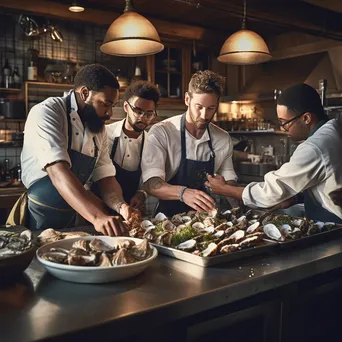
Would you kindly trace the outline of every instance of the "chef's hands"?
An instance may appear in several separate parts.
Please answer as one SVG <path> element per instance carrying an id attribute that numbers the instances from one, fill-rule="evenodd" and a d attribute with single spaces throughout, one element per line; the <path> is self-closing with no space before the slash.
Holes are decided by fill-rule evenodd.
<path id="1" fill-rule="evenodd" d="M 119 214 L 124 218 L 125 222 L 126 220 L 129 224 L 132 220 L 136 220 L 141 219 L 142 216 L 140 211 L 130 206 L 126 203 L 125 203 L 121 206 Z"/>
<path id="2" fill-rule="evenodd" d="M 130 205 L 133 208 L 138 210 L 142 213 L 144 209 L 145 197 L 144 193 L 140 191 L 137 191 L 135 195 L 131 198 Z"/>
<path id="3" fill-rule="evenodd" d="M 197 211 L 202 212 L 209 212 L 214 209 L 215 209 L 215 201 L 208 195 L 204 192 L 200 190 L 190 189 L 191 188 L 186 188 L 183 194 L 183 202 Z"/>
<path id="4" fill-rule="evenodd" d="M 212 176 L 208 174 L 207 177 L 208 181 L 204 184 L 214 193 L 220 193 L 220 191 L 226 184 L 225 178 L 224 177 L 220 175 L 216 175 Z"/>
<path id="5" fill-rule="evenodd" d="M 94 226 L 95 230 L 103 234 L 103 235 L 114 236 L 128 235 L 128 229 L 127 225 L 123 222 L 122 218 L 118 216 L 113 216 L 106 215 L 99 217 L 95 218 L 94 222 L 92 222 Z"/>

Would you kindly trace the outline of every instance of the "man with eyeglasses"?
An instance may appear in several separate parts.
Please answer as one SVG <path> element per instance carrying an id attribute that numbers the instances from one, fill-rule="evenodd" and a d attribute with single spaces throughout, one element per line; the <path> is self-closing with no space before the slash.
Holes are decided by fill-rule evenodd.
<path id="1" fill-rule="evenodd" d="M 277 113 L 280 126 L 294 141 L 301 142 L 293 154 L 289 162 L 284 164 L 280 169 L 267 173 L 264 178 L 264 182 L 248 184 L 245 188 L 226 185 L 220 177 L 208 177 L 207 185 L 216 193 L 243 200 L 244 204 L 253 208 L 262 208 L 283 209 L 295 204 L 298 199 L 298 195 L 303 192 L 306 215 L 309 219 L 342 223 L 342 209 L 329 194 L 342 186 L 342 162 L 341 153 L 342 141 L 339 124 L 335 119 L 329 120 L 323 109 L 319 95 L 315 89 L 306 84 L 299 84 L 286 89 L 277 100 Z"/>
<path id="2" fill-rule="evenodd" d="M 146 191 L 151 195 L 159 199 L 159 205 L 157 210 L 170 217 L 175 214 L 191 210 L 204 211 L 209 212 L 215 208 L 215 200 L 207 194 L 204 184 L 206 180 L 207 174 L 220 174 L 228 181 L 235 181 L 237 177 L 234 171 L 232 162 L 233 146 L 231 139 L 228 133 L 210 122 L 217 111 L 220 97 L 223 92 L 224 78 L 208 70 L 196 72 L 192 77 L 185 95 L 186 113 L 165 120 L 152 127 L 148 135 L 142 158 L 142 175 Z"/>
<path id="3" fill-rule="evenodd" d="M 127 88 L 124 94 L 124 103 L 123 108 L 126 113 L 125 119 L 106 126 L 107 132 L 110 157 L 116 169 L 116 178 L 122 188 L 125 201 L 130 204 L 133 208 L 143 212 L 146 195 L 145 191 L 141 189 L 141 157 L 146 135 L 145 130 L 152 122 L 157 115 L 156 107 L 159 100 L 159 91 L 152 83 L 145 81 L 136 81 Z"/>
<path id="4" fill-rule="evenodd" d="M 122 235 L 127 233 L 127 228 L 122 219 L 109 214 L 107 207 L 114 209 L 122 215 L 125 220 L 129 220 L 139 213 L 124 201 L 121 188 L 115 178 L 115 168 L 109 158 L 107 138 L 104 122 L 111 116 L 112 107 L 117 104 L 119 95 L 119 84 L 114 75 L 104 66 L 97 64 L 91 64 L 84 67 L 77 73 L 73 90 L 65 97 L 57 97 L 49 98 L 33 107 L 28 116 L 25 126 L 24 143 L 21 158 L 23 184 L 27 187 L 28 203 L 27 220 L 25 224 L 32 230 L 49 228 L 60 229 L 73 226 L 77 212 L 93 225 L 96 230 L 106 235 Z M 84 185 L 90 177 L 98 181 L 103 201 L 85 190 Z"/>

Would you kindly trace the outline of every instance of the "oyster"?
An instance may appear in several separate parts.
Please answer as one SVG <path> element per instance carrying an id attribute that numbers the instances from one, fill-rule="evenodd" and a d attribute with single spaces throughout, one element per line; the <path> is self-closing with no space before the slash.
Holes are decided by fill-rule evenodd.
<path id="1" fill-rule="evenodd" d="M 315 224 L 311 224 L 308 229 L 307 234 L 308 235 L 313 235 L 321 232 L 321 228 L 317 225 Z"/>
<path id="2" fill-rule="evenodd" d="M 171 244 L 173 234 L 169 232 L 165 232 L 158 236 L 157 240 L 156 238 L 156 243 L 161 245 L 170 246 Z"/>
<path id="3" fill-rule="evenodd" d="M 62 234 L 58 232 L 51 228 L 43 230 L 38 237 L 38 241 L 40 245 L 43 245 L 48 243 L 57 241 L 61 239 L 62 238 Z"/>
<path id="4" fill-rule="evenodd" d="M 238 250 L 239 250 L 240 247 L 239 244 L 231 244 L 229 245 L 225 245 L 220 249 L 220 253 L 224 254 L 227 253 L 234 252 Z"/>
<path id="5" fill-rule="evenodd" d="M 20 237 L 26 240 L 27 241 L 31 241 L 32 239 L 32 233 L 31 231 L 27 229 L 20 233 Z"/>
<path id="6" fill-rule="evenodd" d="M 147 229 L 149 227 L 154 226 L 152 222 L 148 220 L 144 220 L 141 222 L 141 226 L 143 229 Z"/>
<path id="7" fill-rule="evenodd" d="M 183 217 L 179 214 L 176 215 L 175 215 L 171 218 L 171 222 L 176 226 L 178 226 L 183 223 L 182 218 Z"/>
<path id="8" fill-rule="evenodd" d="M 230 226 L 232 227 L 228 227 L 225 231 L 225 235 L 229 236 L 240 229 L 239 228 L 238 226 Z"/>
<path id="9" fill-rule="evenodd" d="M 223 230 L 223 231 L 227 229 L 229 227 L 228 223 L 224 222 L 225 223 L 222 223 L 215 227 L 215 230 L 218 231 Z"/>
<path id="10" fill-rule="evenodd" d="M 216 254 L 218 245 L 217 244 L 212 242 L 212 243 L 209 244 L 207 248 L 200 253 L 200 254 L 202 257 L 206 257 L 211 256 Z"/>
<path id="11" fill-rule="evenodd" d="M 264 232 L 267 236 L 273 240 L 280 241 L 284 241 L 284 237 L 282 235 L 280 231 L 274 224 L 270 223 L 264 226 Z"/>
<path id="12" fill-rule="evenodd" d="M 119 249 L 117 253 L 113 255 L 112 262 L 113 266 L 116 265 L 123 265 L 130 264 L 136 262 L 135 257 L 125 248 L 121 248 L 123 249 Z"/>
<path id="13" fill-rule="evenodd" d="M 252 224 L 247 228 L 246 233 L 249 234 L 253 233 L 259 230 L 261 230 L 259 229 L 263 227 L 260 227 L 260 222 L 256 221 L 258 222 L 256 222 Z"/>
<path id="14" fill-rule="evenodd" d="M 97 265 L 98 266 L 103 267 L 107 267 L 112 266 L 112 262 L 111 260 L 105 252 L 103 252 L 99 257 L 99 261 Z"/>
<path id="15" fill-rule="evenodd" d="M 292 239 L 296 239 L 300 238 L 303 234 L 301 230 L 297 227 L 293 229 L 292 232 L 291 232 L 286 236 Z"/>
<path id="16" fill-rule="evenodd" d="M 182 216 L 182 222 L 185 224 L 189 224 L 192 220 L 190 216 Z"/>
<path id="17" fill-rule="evenodd" d="M 203 224 L 207 227 L 213 226 L 217 225 L 215 223 L 215 219 L 211 217 L 207 217 L 203 220 Z"/>
<path id="18" fill-rule="evenodd" d="M 256 245 L 260 239 L 260 237 L 258 236 L 254 236 L 247 238 L 239 243 L 239 247 L 243 249 L 244 248 L 252 247 Z"/>
<path id="19" fill-rule="evenodd" d="M 127 239 L 123 239 L 125 240 L 119 240 L 117 244 L 117 248 L 121 249 L 122 248 L 130 249 L 132 247 L 136 245 L 135 241 Z"/>
<path id="20" fill-rule="evenodd" d="M 55 251 L 50 251 L 50 252 L 43 253 L 41 257 L 46 260 L 52 262 L 65 264 L 67 262 L 68 256 L 67 254 L 61 252 Z"/>
<path id="21" fill-rule="evenodd" d="M 206 227 L 201 230 L 201 232 L 206 233 L 214 233 L 215 231 L 214 227 L 212 226 L 210 227 Z M 224 233 L 223 230 L 222 232 Z"/>
<path id="22" fill-rule="evenodd" d="M 205 226 L 202 222 L 196 222 L 192 224 L 192 227 L 196 229 L 203 230 L 204 230 Z"/>
<path id="23" fill-rule="evenodd" d="M 170 221 L 169 220 L 165 220 L 164 222 L 163 220 L 162 227 L 164 231 L 168 231 L 173 232 L 171 231 L 175 230 L 176 226 Z"/>
<path id="24" fill-rule="evenodd" d="M 281 231 L 282 235 L 286 236 L 290 233 L 292 232 L 292 228 L 291 226 L 287 224 L 283 224 L 280 228 L 280 233 Z"/>
<path id="25" fill-rule="evenodd" d="M 81 249 L 85 251 L 89 251 L 90 250 L 89 246 L 89 242 L 86 240 L 78 240 L 73 243 L 72 248 Z"/>
<path id="26" fill-rule="evenodd" d="M 237 243 L 242 240 L 245 236 L 245 231 L 241 230 L 237 230 L 236 232 L 229 236 L 227 240 L 230 241 L 232 241 L 232 243 Z"/>
<path id="27" fill-rule="evenodd" d="M 165 214 L 164 214 L 160 212 L 155 216 L 155 220 L 158 221 L 163 221 L 168 219 Z"/>
<path id="28" fill-rule="evenodd" d="M 222 230 L 220 230 L 216 232 L 212 235 L 218 238 L 220 238 L 224 235 L 224 231 Z"/>
<path id="29" fill-rule="evenodd" d="M 140 261 L 148 258 L 152 255 L 153 251 L 153 250 L 149 243 L 147 239 L 144 239 L 141 243 L 132 247 L 130 251 L 131 251 L 131 253 L 135 259 Z"/>
<path id="30" fill-rule="evenodd" d="M 303 220 L 301 219 L 295 219 L 292 221 L 293 225 L 294 225 L 298 227 L 302 224 Z"/>
<path id="31" fill-rule="evenodd" d="M 197 243 L 195 239 L 191 239 L 189 240 L 188 240 L 176 246 L 176 248 L 182 250 L 187 251 L 191 250 L 195 248 L 196 244 Z"/>
<path id="32" fill-rule="evenodd" d="M 100 239 L 96 239 L 96 238 L 92 240 L 91 241 L 89 244 L 90 249 L 96 252 L 110 252 L 115 251 L 115 247 L 111 246 L 102 240 Z"/>
<path id="33" fill-rule="evenodd" d="M 327 222 L 325 223 L 324 224 L 324 228 L 327 230 L 331 230 L 335 228 L 336 226 L 337 225 L 333 222 Z"/>

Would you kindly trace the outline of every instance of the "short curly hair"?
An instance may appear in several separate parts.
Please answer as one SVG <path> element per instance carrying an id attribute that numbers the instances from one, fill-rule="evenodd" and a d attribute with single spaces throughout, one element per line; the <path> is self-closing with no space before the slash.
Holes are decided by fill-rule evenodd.
<path id="1" fill-rule="evenodd" d="M 192 75 L 188 88 L 188 92 L 190 96 L 194 93 L 201 94 L 205 93 L 206 94 L 210 94 L 215 93 L 219 97 L 221 97 L 224 91 L 225 78 L 214 72 L 209 70 L 202 71 L 198 71 Z"/>
<path id="2" fill-rule="evenodd" d="M 130 99 L 135 96 L 148 100 L 152 100 L 156 104 L 157 104 L 159 100 L 160 94 L 157 87 L 153 84 L 147 81 L 137 81 L 128 86 L 125 92 L 123 97 L 124 101 L 128 101 Z"/>
<path id="3" fill-rule="evenodd" d="M 85 86 L 90 90 L 97 91 L 103 90 L 105 86 L 108 86 L 115 89 L 119 89 L 119 85 L 118 81 L 113 73 L 107 68 L 100 64 L 88 64 L 81 68 L 76 75 L 74 81 L 74 90 L 80 87 Z"/>

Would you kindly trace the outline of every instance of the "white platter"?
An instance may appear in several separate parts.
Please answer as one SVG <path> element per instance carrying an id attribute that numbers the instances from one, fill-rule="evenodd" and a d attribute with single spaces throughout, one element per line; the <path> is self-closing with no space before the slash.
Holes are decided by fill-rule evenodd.
<path id="1" fill-rule="evenodd" d="M 153 252 L 151 257 L 145 260 L 126 265 L 113 266 L 107 267 L 85 266 L 79 266 L 60 264 L 48 261 L 41 257 L 43 253 L 47 252 L 52 248 L 60 248 L 71 249 L 73 243 L 78 240 L 93 240 L 95 236 L 87 236 L 87 237 L 67 239 L 54 242 L 42 246 L 37 250 L 36 254 L 39 261 L 46 269 L 51 274 L 60 279 L 67 281 L 79 283 L 105 283 L 123 280 L 137 275 L 145 270 L 153 261 L 157 257 L 158 253 L 157 249 L 151 245 Z M 118 237 L 100 236 L 96 236 L 97 239 L 101 239 L 111 246 L 116 246 L 120 240 L 133 240 L 138 244 L 142 242 L 143 240 L 136 238 Z"/>

